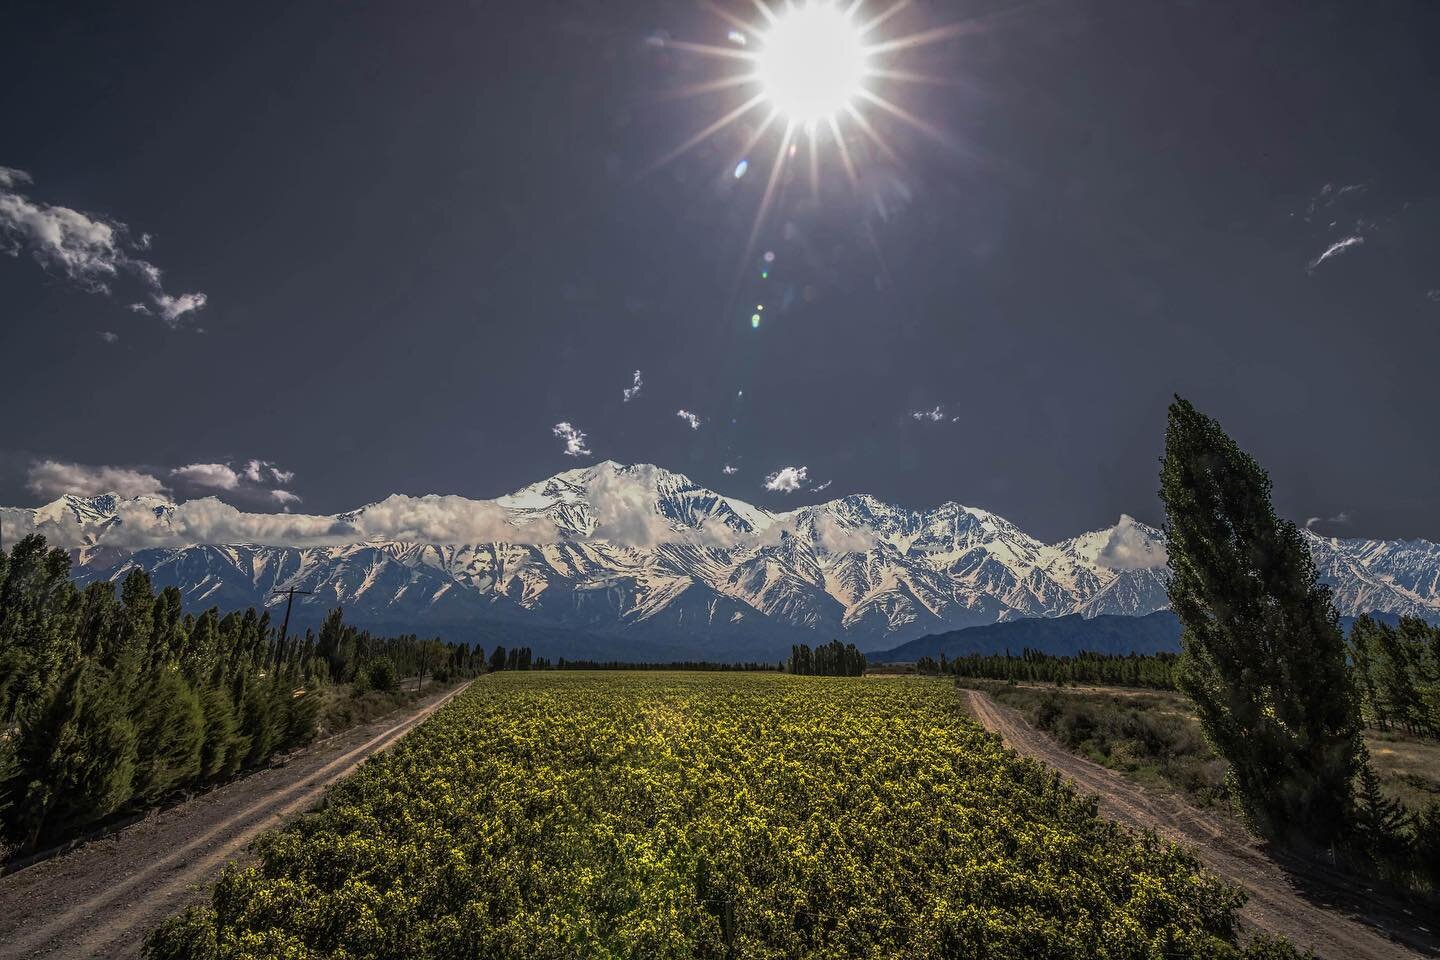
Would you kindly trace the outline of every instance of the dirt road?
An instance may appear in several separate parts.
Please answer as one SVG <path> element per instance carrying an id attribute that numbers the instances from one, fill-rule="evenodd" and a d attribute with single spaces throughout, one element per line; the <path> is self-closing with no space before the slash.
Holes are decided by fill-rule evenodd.
<path id="1" fill-rule="evenodd" d="M 263 770 L 62 856 L 0 879 L 0 958 L 51 958 L 57 960 L 137 957 L 146 935 L 162 920 L 201 899 L 224 865 L 264 831 L 315 805 L 326 787 L 350 773 L 368 757 L 393 744 L 461 690 L 462 686 L 402 715 L 393 715 L 332 737 L 296 755 L 284 766 Z"/>
<path id="2" fill-rule="evenodd" d="M 1363 887 L 1287 861 L 1288 875 L 1240 826 L 1207 811 L 1197 809 L 1179 797 L 1140 787 L 1117 773 L 1069 752 L 1050 737 L 1030 726 L 1018 712 L 998 704 L 982 691 L 964 690 L 972 715 L 1019 753 L 1039 759 L 1069 779 L 1084 793 L 1099 795 L 1101 815 L 1133 828 L 1148 829 L 1191 848 L 1211 871 L 1248 891 L 1249 899 L 1240 916 L 1251 927 L 1282 936 L 1328 960 L 1395 960 L 1440 955 L 1440 928 L 1380 900 Z"/>

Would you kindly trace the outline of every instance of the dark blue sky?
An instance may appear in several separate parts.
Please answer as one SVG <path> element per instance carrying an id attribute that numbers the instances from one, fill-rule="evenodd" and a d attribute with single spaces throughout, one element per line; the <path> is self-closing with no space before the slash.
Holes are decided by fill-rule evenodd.
<path id="1" fill-rule="evenodd" d="M 1317 528 L 1342 535 L 1440 537 L 1436 362 L 1440 355 L 1440 7 L 1432 2 L 1080 1 L 1041 4 L 916 2 L 881 29 L 888 37 L 964 20 L 976 28 L 895 61 L 951 80 L 947 85 L 882 85 L 883 93 L 946 134 L 942 145 L 873 109 L 866 113 L 903 162 L 894 165 L 849 127 L 862 175 L 857 195 L 832 152 L 822 159 L 818 204 L 798 163 L 756 248 L 777 253 L 769 279 L 741 257 L 777 141 L 763 139 L 743 180 L 729 175 L 744 132 L 730 128 L 656 173 L 646 167 L 746 96 L 734 90 L 681 100 L 663 94 L 734 68 L 653 42 L 661 36 L 723 44 L 728 25 L 695 3 L 489 2 L 471 3 L 9 4 L 0 41 L 0 164 L 31 175 L 11 189 L 35 204 L 69 207 L 154 236 L 150 249 L 128 254 L 160 266 L 167 294 L 203 290 L 209 302 L 174 328 L 125 307 L 148 289 L 123 268 L 108 294 L 87 291 L 55 263 L 43 267 L 13 231 L 0 263 L 1 503 L 39 503 L 26 478 L 35 460 L 128 466 L 156 475 L 182 464 L 270 459 L 293 471 L 306 512 L 332 512 L 398 492 L 492 496 L 577 464 L 550 429 L 561 420 L 585 430 L 594 458 L 661 463 L 726 493 L 774 507 L 860 491 L 919 507 L 950 499 L 991 508 L 1045 538 L 1110 524 L 1122 510 L 1153 522 L 1165 402 L 1177 391 L 1214 415 L 1273 472 L 1279 508 L 1295 518 L 1349 516 Z M 761 489 L 764 474 L 798 464 L 829 490 L 786 496 Z M 621 399 L 637 367 L 645 387 L 632 403 Z M 704 418 L 698 431 L 674 415 L 682 407 Z M 748 321 L 755 302 L 768 305 L 760 330 Z M 910 417 L 940 405 L 941 422 Z"/>

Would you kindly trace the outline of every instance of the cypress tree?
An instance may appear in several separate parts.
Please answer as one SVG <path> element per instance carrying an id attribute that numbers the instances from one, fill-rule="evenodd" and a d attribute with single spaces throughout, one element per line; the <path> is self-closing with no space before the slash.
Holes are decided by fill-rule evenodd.
<path id="1" fill-rule="evenodd" d="M 151 673 L 140 686 L 132 714 L 137 738 L 137 761 L 133 789 L 137 798 L 146 803 L 154 802 L 176 788 L 193 782 L 199 777 L 206 722 L 201 699 L 176 670 L 167 667 Z"/>
<path id="2" fill-rule="evenodd" d="M 1407 851 L 1410 815 L 1398 801 L 1383 794 L 1378 779 L 1369 761 L 1368 754 L 1362 745 L 1360 759 L 1360 768 L 1357 780 L 1357 800 L 1354 821 L 1354 835 L 1362 850 L 1378 862 L 1384 864 L 1403 858 Z"/>
<path id="3" fill-rule="evenodd" d="M 1376 660 L 1378 653 L 1377 637 L 1378 629 L 1376 623 L 1367 615 L 1361 615 L 1353 624 L 1349 640 L 1350 655 L 1358 688 L 1357 692 L 1361 702 L 1362 716 L 1367 706 L 1371 717 L 1380 730 L 1388 730 L 1388 718 L 1377 689 L 1376 675 L 1377 671 Z"/>
<path id="4" fill-rule="evenodd" d="M 30 849 L 117 810 L 131 795 L 135 767 L 136 731 L 115 691 L 113 674 L 83 662 L 67 672 L 58 683 L 23 719 L 16 778 L 26 786 L 10 820 L 17 839 Z"/>
<path id="5" fill-rule="evenodd" d="M 1170 568 L 1169 597 L 1183 628 L 1179 686 L 1192 699 L 1207 737 L 1231 766 L 1232 783 L 1255 828 L 1270 836 L 1284 836 L 1323 845 L 1336 841 L 1351 815 L 1351 780 L 1356 771 L 1360 725 L 1342 637 L 1327 587 L 1320 585 L 1310 552 L 1295 525 L 1274 515 L 1269 476 L 1215 422 L 1178 397 L 1170 408 L 1159 492 L 1165 506 Z"/>
<path id="6" fill-rule="evenodd" d="M 200 763 L 200 778 L 205 780 L 229 777 L 238 769 L 249 746 L 240 733 L 234 707 L 228 692 L 222 684 L 213 684 L 201 692 L 201 704 L 204 721 Z"/>

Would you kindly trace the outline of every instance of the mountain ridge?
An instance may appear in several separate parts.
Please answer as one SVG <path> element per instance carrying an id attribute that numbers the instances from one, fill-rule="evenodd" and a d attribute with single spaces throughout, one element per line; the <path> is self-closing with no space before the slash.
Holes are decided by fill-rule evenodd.
<path id="1" fill-rule="evenodd" d="M 135 565 L 146 569 L 160 586 L 176 586 L 190 609 L 271 604 L 271 592 L 293 586 L 314 591 L 295 607 L 302 626 L 337 604 L 357 623 L 409 623 L 420 633 L 442 624 L 450 636 L 467 624 L 486 635 L 505 630 L 570 631 L 651 649 L 753 656 L 786 650 L 791 643 L 843 638 L 867 649 L 888 649 L 923 636 L 1002 621 L 1070 616 L 1142 616 L 1167 607 L 1162 533 L 1124 514 L 1114 526 L 1047 544 L 995 513 L 951 501 L 922 511 L 857 494 L 776 512 L 716 492 L 661 467 L 603 462 L 562 472 L 490 501 L 441 495 L 389 497 L 336 515 L 248 514 L 212 498 L 174 503 L 151 497 L 67 496 L 38 508 L 0 508 L 8 540 L 35 531 L 71 549 L 77 581 L 119 580 Z M 1440 546 L 1423 540 L 1326 539 L 1304 531 L 1323 578 L 1334 585 L 1341 614 L 1378 611 L 1440 619 Z"/>

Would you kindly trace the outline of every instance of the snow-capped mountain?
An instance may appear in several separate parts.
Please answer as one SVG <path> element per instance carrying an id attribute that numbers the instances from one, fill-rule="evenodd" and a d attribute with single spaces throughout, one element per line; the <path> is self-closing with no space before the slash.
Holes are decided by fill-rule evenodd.
<path id="1" fill-rule="evenodd" d="M 329 606 L 343 605 L 350 620 L 406 630 L 489 635 L 530 628 L 571 631 L 678 651 L 767 655 L 794 642 L 844 637 L 865 648 L 890 647 L 929 633 L 1026 617 L 1141 615 L 1166 607 L 1163 535 L 1126 515 L 1113 527 L 1047 545 L 996 514 L 954 503 L 914 511 L 859 494 L 778 513 L 703 488 L 684 476 L 649 465 L 623 466 L 609 461 L 563 473 L 494 500 L 396 496 L 333 516 L 246 514 L 213 499 L 173 504 L 152 498 L 67 497 L 36 509 L 0 509 L 8 541 L 33 530 L 72 549 L 78 580 L 120 579 L 134 566 L 144 567 L 160 586 L 177 586 L 192 609 L 275 604 L 274 591 L 292 586 L 313 592 L 296 600 L 301 622 L 314 622 Z M 1335 540 L 1306 534 L 1322 574 L 1334 587 L 1341 614 L 1375 611 L 1440 618 L 1440 546 L 1426 541 Z"/>

